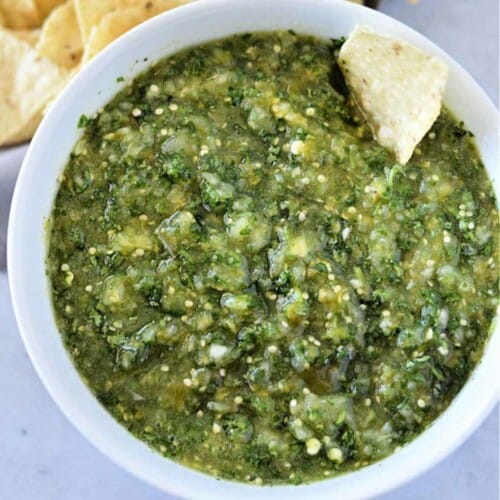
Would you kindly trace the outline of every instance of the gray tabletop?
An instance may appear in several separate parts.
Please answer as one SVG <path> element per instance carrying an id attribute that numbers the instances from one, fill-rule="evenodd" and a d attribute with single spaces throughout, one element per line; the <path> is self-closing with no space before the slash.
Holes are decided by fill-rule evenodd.
<path id="1" fill-rule="evenodd" d="M 15 322 L 9 295 L 6 274 L 0 272 L 0 500 L 102 500 L 106 499 L 151 500 L 173 498 L 159 492 L 120 469 L 91 446 L 72 426 L 59 411 L 38 379 L 24 350 Z M 494 101 L 498 104 L 498 0 L 421 0 L 416 6 L 404 0 L 381 0 L 380 9 L 413 27 L 441 46 L 467 69 Z M 499 499 L 499 459 L 498 407 L 496 408 L 477 431 L 448 458 L 428 472 L 402 487 L 379 498 L 379 500 L 440 499 L 464 500 L 469 499 L 494 500 Z M 19 164 L 24 153 L 22 149 L 9 151 L 9 159 L 0 166 L 0 265 L 2 260 L 2 246 L 11 194 Z"/>

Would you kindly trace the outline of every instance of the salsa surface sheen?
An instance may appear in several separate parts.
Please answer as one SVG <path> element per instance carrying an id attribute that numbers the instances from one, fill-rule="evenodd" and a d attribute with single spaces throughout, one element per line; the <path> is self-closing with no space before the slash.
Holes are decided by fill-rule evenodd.
<path id="1" fill-rule="evenodd" d="M 53 211 L 47 264 L 58 326 L 73 360 L 86 383 L 109 412 L 132 433 L 175 461 L 217 476 L 256 484 L 303 483 L 356 469 L 384 457 L 417 435 L 449 405 L 480 357 L 497 307 L 498 216 L 493 190 L 469 133 L 445 109 L 406 167 L 398 165 L 391 154 L 376 143 L 345 94 L 334 65 L 334 55 L 342 43 L 282 32 L 239 36 L 193 48 L 153 64 L 93 117 L 80 119 L 84 131 L 63 174 Z"/>

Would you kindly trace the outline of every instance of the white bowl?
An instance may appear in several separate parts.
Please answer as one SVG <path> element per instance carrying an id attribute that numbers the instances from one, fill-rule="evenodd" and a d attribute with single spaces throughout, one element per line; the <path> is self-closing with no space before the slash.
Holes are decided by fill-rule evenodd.
<path id="1" fill-rule="evenodd" d="M 132 78 L 156 60 L 190 46 L 237 33 L 262 30 L 291 29 L 325 38 L 346 36 L 358 22 L 406 40 L 444 60 L 450 70 L 445 102 L 475 135 L 484 162 L 493 178 L 497 161 L 497 111 L 472 78 L 446 54 L 422 36 L 404 25 L 380 13 L 339 0 L 205 0 L 166 13 L 136 28 L 111 45 L 78 75 L 61 95 L 39 128 L 31 144 L 20 173 L 14 196 L 10 221 L 8 249 L 9 280 L 15 312 L 26 348 L 43 382 L 61 409 L 79 430 L 100 450 L 126 469 L 161 489 L 184 497 L 209 499 L 234 498 L 327 498 L 358 499 L 379 494 L 397 486 L 429 468 L 453 450 L 478 426 L 496 400 L 500 335 L 498 329 L 490 338 L 483 358 L 464 387 L 446 411 L 423 433 L 400 451 L 381 461 L 358 471 L 320 482 L 299 486 L 257 487 L 213 478 L 165 459 L 126 431 L 97 401 L 82 381 L 64 347 L 55 323 L 44 262 L 47 250 L 45 224 L 50 214 L 58 187 L 57 179 L 67 163 L 68 156 L 81 132 L 76 125 L 81 114 L 91 115 L 110 100 L 125 83 L 117 83 L 117 76 Z"/>

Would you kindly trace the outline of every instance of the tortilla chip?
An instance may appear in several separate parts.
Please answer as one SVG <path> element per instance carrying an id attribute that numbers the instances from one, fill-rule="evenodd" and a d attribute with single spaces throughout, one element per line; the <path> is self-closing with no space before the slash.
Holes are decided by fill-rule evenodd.
<path id="1" fill-rule="evenodd" d="M 6 20 L 4 15 L 0 9 L 0 27 L 4 27 L 6 24 Z M 1 9 L 1 5 L 0 7 Z"/>
<path id="2" fill-rule="evenodd" d="M 142 21 L 142 14 L 140 10 L 133 8 L 128 8 L 120 11 L 111 12 L 105 15 L 99 25 L 93 27 L 85 47 L 82 64 L 86 64 L 99 52 L 115 39 L 131 29 Z"/>
<path id="3" fill-rule="evenodd" d="M 137 6 L 137 0 L 75 0 L 75 7 L 84 45 L 89 38 L 93 27 L 99 25 L 104 16 L 109 13 L 118 9 L 125 9 Z"/>
<path id="4" fill-rule="evenodd" d="M 41 20 L 40 14 L 34 0 L 0 0 L 0 9 L 2 10 L 5 21 L 5 26 L 17 30 L 35 28 L 40 26 Z"/>
<path id="5" fill-rule="evenodd" d="M 97 25 L 92 27 L 90 34 L 86 43 L 82 63 L 85 64 L 110 43 L 123 34 L 148 19 L 162 12 L 189 2 L 185 0 L 154 0 L 146 2 L 140 7 L 130 7 L 112 11 L 107 13 Z M 91 1 L 82 0 L 82 4 L 86 5 L 85 9 Z M 126 3 L 129 0 L 117 0 L 122 3 Z M 114 2 L 108 0 L 108 6 Z M 104 5 L 104 2 L 99 2 L 99 5 Z"/>
<path id="6" fill-rule="evenodd" d="M 48 60 L 40 57 L 33 48 L 10 32 L 4 29 L 0 29 L 0 72 L 3 76 L 0 80 L 0 145 L 10 141 L 13 137 L 30 124 L 41 111 L 49 99 L 59 91 L 64 84 L 67 72 Z"/>
<path id="7" fill-rule="evenodd" d="M 43 25 L 41 37 L 37 47 L 37 51 L 40 55 L 49 59 L 60 66 L 67 68 L 72 68 L 79 64 L 83 50 L 82 41 L 73 2 L 69 1 L 53 10 Z"/>
<path id="8" fill-rule="evenodd" d="M 40 13 L 41 19 L 45 19 L 56 7 L 64 3 L 67 0 L 34 0 L 37 6 Z"/>
<path id="9" fill-rule="evenodd" d="M 123 19 L 120 24 L 130 26 L 127 30 L 135 25 L 126 21 L 126 16 L 132 16 L 136 19 L 140 19 L 139 11 L 142 11 L 143 18 L 134 23 L 137 24 L 159 13 L 189 2 L 191 0 L 84 0 L 74 0 L 79 24 L 85 46 L 90 37 L 92 29 L 105 21 L 104 17 L 108 14 L 114 11 L 122 11 L 114 18 L 117 20 Z M 113 40 L 126 31 L 124 31 L 109 40 Z M 138 9 L 136 11 L 128 9 Z M 108 22 L 108 26 L 112 23 Z M 116 32 L 120 31 L 117 28 Z"/>
<path id="10" fill-rule="evenodd" d="M 38 42 L 40 38 L 41 30 L 39 29 L 34 29 L 30 30 L 14 30 L 10 32 L 17 37 L 16 38 L 23 41 L 27 43 L 33 48 Z"/>
<path id="11" fill-rule="evenodd" d="M 446 84 L 447 66 L 438 59 L 405 42 L 390 37 L 377 34 L 367 27 L 356 27 L 342 47 L 339 54 L 339 64 L 349 88 L 379 143 L 394 152 L 397 160 L 400 164 L 406 164 L 412 155 L 415 148 L 430 128 L 440 113 L 442 98 Z"/>

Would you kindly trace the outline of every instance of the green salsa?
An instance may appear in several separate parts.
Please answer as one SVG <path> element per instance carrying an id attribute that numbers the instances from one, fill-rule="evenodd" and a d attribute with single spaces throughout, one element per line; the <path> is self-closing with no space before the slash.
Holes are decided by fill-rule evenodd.
<path id="1" fill-rule="evenodd" d="M 419 434 L 450 404 L 480 358 L 497 308 L 498 216 L 494 192 L 469 132 L 445 109 L 404 168 L 375 140 L 351 101 L 334 61 L 342 40 L 324 41 L 290 32 L 241 35 L 190 49 L 153 64 L 94 116 L 79 120 L 84 133 L 74 148 L 62 178 L 52 214 L 47 264 L 58 326 L 68 350 L 84 380 L 105 408 L 128 430 L 167 457 L 215 476 L 256 484 L 303 483 L 357 469 L 385 457 Z"/>

